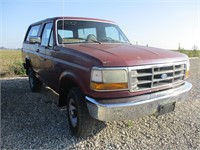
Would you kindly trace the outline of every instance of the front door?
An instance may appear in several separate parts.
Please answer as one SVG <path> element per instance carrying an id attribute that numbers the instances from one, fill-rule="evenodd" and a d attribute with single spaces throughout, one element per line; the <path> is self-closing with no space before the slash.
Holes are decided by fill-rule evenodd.
<path id="1" fill-rule="evenodd" d="M 48 84 L 50 82 L 49 80 L 50 78 L 48 73 L 51 67 L 54 67 L 51 65 L 53 65 L 50 60 L 51 59 L 50 54 L 50 50 L 51 46 L 48 44 L 50 44 L 50 40 L 52 29 L 52 24 L 53 26 L 52 22 L 48 22 L 50 23 L 46 23 L 43 28 L 41 40 L 41 44 L 38 46 L 38 50 L 41 56 L 42 56 L 40 60 L 40 65 L 41 63 L 40 70 L 40 75 L 44 81 Z"/>

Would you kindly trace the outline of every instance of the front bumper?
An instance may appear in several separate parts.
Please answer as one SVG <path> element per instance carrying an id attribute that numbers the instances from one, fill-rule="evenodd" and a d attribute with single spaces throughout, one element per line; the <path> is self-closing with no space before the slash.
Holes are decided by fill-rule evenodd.
<path id="1" fill-rule="evenodd" d="M 127 101 L 129 102 L 121 103 L 123 102 L 117 103 L 111 103 L 105 104 L 107 103 L 101 103 L 94 99 L 87 96 L 86 97 L 85 96 L 87 105 L 90 115 L 94 118 L 98 120 L 104 121 L 125 120 L 129 120 L 139 118 L 147 115 L 151 115 L 156 113 L 157 112 L 160 105 L 164 105 L 166 104 L 175 102 L 180 100 L 184 100 L 184 97 L 187 92 L 192 88 L 192 84 L 185 82 L 184 84 L 176 88 L 171 89 L 154 93 L 150 93 L 150 94 L 131 97 L 127 98 L 113 99 L 110 101 L 123 101 L 123 99 L 129 100 Z"/>

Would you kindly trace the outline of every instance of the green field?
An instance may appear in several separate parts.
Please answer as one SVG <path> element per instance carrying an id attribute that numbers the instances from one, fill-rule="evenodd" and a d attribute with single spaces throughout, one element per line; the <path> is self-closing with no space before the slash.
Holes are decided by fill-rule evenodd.
<path id="1" fill-rule="evenodd" d="M 0 50 L 0 65 L 1 63 L 0 68 L 1 75 L 2 77 L 5 76 L 12 76 L 21 75 L 25 75 L 25 70 L 23 69 L 22 60 L 22 54 L 20 50 Z"/>
<path id="2" fill-rule="evenodd" d="M 200 50 L 174 50 L 177 52 L 183 53 L 187 55 L 189 57 L 200 57 Z"/>

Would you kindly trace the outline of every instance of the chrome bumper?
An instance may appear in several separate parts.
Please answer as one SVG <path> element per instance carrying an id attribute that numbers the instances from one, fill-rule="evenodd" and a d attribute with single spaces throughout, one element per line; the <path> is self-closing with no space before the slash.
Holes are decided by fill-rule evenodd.
<path id="1" fill-rule="evenodd" d="M 90 115 L 98 120 L 106 121 L 123 120 L 129 120 L 139 118 L 144 116 L 149 115 L 155 114 L 158 110 L 159 105 L 164 105 L 170 103 L 177 102 L 175 101 L 183 100 L 185 95 L 192 88 L 192 84 L 185 82 L 182 86 L 175 88 L 159 92 L 143 95 L 126 98 L 116 99 L 112 99 L 118 101 L 123 101 L 121 100 L 125 99 L 129 101 L 125 103 L 121 103 L 109 104 L 101 103 L 94 99 L 87 96 L 86 97 L 85 96 L 87 105 Z"/>

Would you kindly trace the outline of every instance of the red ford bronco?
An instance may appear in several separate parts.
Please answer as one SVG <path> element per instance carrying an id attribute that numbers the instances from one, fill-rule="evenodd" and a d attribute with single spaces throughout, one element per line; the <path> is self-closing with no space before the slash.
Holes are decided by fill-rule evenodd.
<path id="1" fill-rule="evenodd" d="M 25 36 L 22 50 L 23 54 L 24 66 L 29 77 L 29 81 L 30 87 L 33 92 L 40 92 L 43 82 L 59 94 L 59 106 L 67 106 L 68 117 L 71 130 L 76 137 L 85 136 L 91 133 L 94 125 L 97 120 L 106 121 L 135 119 L 142 116 L 156 114 L 160 115 L 174 110 L 176 102 L 182 99 L 181 96 L 192 88 L 191 84 L 184 80 L 188 77 L 189 69 L 189 61 L 186 55 L 166 50 L 150 47 L 132 45 L 118 26 L 112 21 L 89 18 L 65 17 L 56 17 L 43 20 L 30 25 Z"/>

